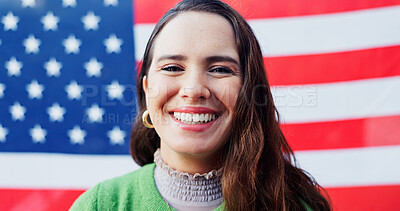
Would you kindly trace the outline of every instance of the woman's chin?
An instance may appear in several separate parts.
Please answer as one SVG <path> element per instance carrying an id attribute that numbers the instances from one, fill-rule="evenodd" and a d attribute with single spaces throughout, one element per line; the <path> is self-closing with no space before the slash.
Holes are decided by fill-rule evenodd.
<path id="1" fill-rule="evenodd" d="M 213 152 L 218 148 L 215 144 L 209 144 L 199 143 L 199 140 L 189 140 L 185 139 L 187 140 L 174 140 L 174 142 L 170 144 L 168 144 L 171 149 L 175 152 L 182 155 L 189 156 L 206 156 L 214 153 Z"/>

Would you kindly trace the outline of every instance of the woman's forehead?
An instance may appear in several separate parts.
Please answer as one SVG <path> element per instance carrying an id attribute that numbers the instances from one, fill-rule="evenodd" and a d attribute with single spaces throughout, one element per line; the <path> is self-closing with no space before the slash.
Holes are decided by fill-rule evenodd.
<path id="1" fill-rule="evenodd" d="M 221 16 L 213 13 L 197 12 L 185 12 L 175 17 L 166 24 L 156 39 L 153 48 L 154 58 L 167 54 L 192 55 L 229 54 L 237 59 L 238 56 L 233 29 L 228 20 Z"/>

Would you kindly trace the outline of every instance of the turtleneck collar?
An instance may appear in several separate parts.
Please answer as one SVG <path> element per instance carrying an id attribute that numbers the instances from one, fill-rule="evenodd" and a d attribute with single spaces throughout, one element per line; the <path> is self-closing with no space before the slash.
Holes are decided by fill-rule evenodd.
<path id="1" fill-rule="evenodd" d="M 168 166 L 161 158 L 160 149 L 158 149 L 154 155 L 154 161 L 156 165 L 154 172 L 155 183 L 162 197 L 173 207 L 178 210 L 212 210 L 219 206 L 223 201 L 221 183 L 222 169 L 217 170 L 213 170 L 207 173 L 202 174 L 198 173 L 194 174 L 190 174 L 178 171 Z"/>

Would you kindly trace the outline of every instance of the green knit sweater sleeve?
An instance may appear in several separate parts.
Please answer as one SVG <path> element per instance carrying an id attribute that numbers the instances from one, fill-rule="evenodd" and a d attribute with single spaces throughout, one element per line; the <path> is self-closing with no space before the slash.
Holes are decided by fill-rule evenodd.
<path id="1" fill-rule="evenodd" d="M 90 189 L 85 192 L 75 201 L 73 205 L 70 209 L 70 211 L 92 210 L 97 210 L 98 188 L 99 189 L 100 184 L 99 184 L 94 187 Z"/>
<path id="2" fill-rule="evenodd" d="M 136 171 L 126 174 L 122 176 L 107 180 L 100 183 L 83 193 L 74 203 L 70 209 L 72 211 L 79 211 L 83 210 L 87 211 L 102 210 L 119 210 L 123 211 L 128 210 L 146 210 L 146 206 L 152 205 L 164 207 L 165 202 L 159 194 L 154 182 L 153 173 L 155 164 L 149 164 Z"/>

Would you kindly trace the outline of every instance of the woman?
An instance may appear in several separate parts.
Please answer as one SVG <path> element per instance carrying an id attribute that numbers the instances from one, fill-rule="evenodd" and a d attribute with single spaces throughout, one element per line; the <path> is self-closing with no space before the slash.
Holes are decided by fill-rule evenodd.
<path id="1" fill-rule="evenodd" d="M 157 24 L 147 44 L 137 83 L 140 116 L 136 119 L 131 136 L 131 154 L 135 161 L 143 167 L 137 171 L 102 183 L 83 194 L 73 205 L 72 210 L 117 210 L 214 210 L 331 210 L 328 202 L 321 194 L 319 185 L 301 170 L 293 165 L 293 153 L 280 130 L 278 114 L 273 102 L 263 63 L 260 47 L 250 27 L 240 15 L 225 3 L 217 0 L 185 0 L 167 12 Z"/>

